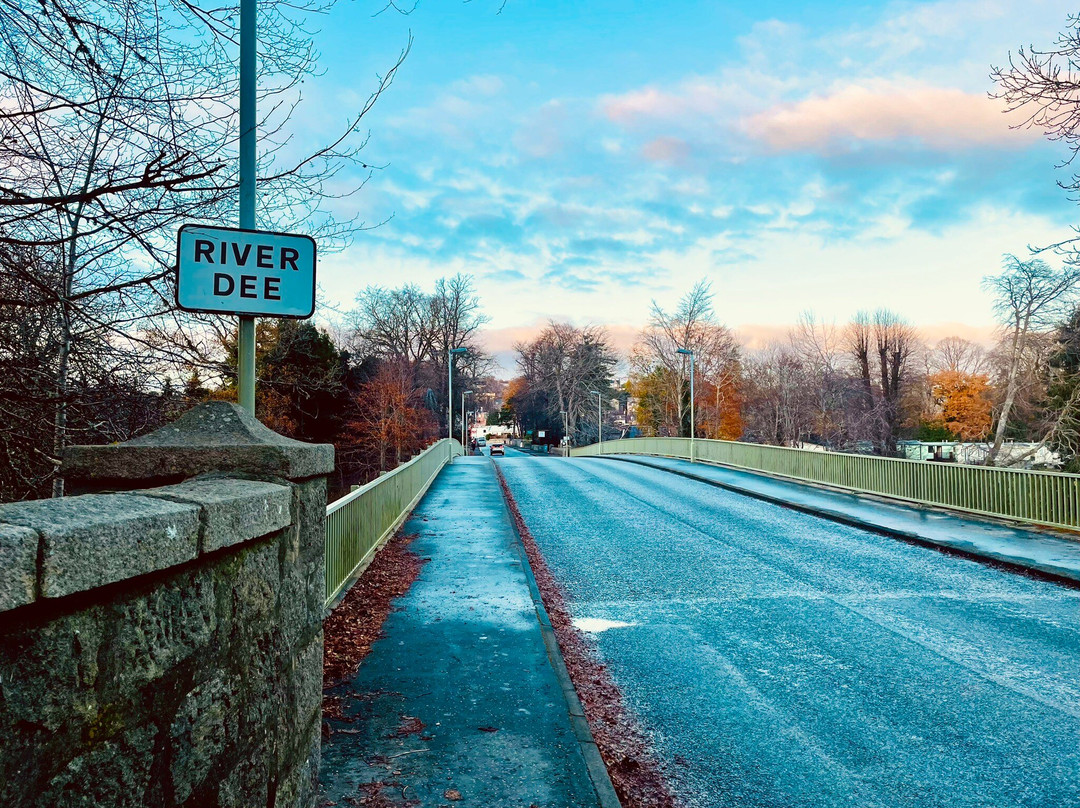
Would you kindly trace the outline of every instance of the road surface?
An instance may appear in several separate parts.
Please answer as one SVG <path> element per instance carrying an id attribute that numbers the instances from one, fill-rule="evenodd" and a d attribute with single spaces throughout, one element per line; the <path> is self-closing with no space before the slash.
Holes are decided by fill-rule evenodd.
<path id="1" fill-rule="evenodd" d="M 508 457 L 498 463 L 547 562 L 567 591 L 576 623 L 591 632 L 629 704 L 651 735 L 678 794 L 688 806 L 792 807 L 796 806 L 1050 808 L 1080 807 L 1080 592 L 804 514 L 652 468 L 612 460 Z"/>

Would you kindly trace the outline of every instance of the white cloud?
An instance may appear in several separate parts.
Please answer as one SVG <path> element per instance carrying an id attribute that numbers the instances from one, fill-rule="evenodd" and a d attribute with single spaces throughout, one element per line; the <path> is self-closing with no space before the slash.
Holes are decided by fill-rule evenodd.
<path id="1" fill-rule="evenodd" d="M 471 95 L 492 96 L 500 94 L 505 89 L 505 84 L 499 76 L 493 75 L 475 75 L 452 83 L 450 91 L 462 95 Z"/>
<path id="2" fill-rule="evenodd" d="M 773 150 L 829 153 L 846 150 L 861 142 L 913 141 L 935 149 L 954 150 L 977 146 L 1023 148 L 1039 137 L 1037 132 L 1009 129 L 1010 117 L 1003 114 L 1001 104 L 981 94 L 966 93 L 956 89 L 930 86 L 921 83 L 875 80 L 845 86 L 825 95 L 815 95 L 793 104 L 781 104 L 750 117 L 743 125 L 747 133 Z"/>

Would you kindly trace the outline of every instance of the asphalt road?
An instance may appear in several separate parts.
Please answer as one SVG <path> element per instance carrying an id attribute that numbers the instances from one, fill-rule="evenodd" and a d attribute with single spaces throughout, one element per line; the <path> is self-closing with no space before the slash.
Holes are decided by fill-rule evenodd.
<path id="1" fill-rule="evenodd" d="M 784 807 L 805 806 L 957 806 L 1073 808 L 1080 805 L 1080 592 L 804 514 L 645 466 L 600 459 L 543 459 L 506 457 L 498 462 L 547 561 L 568 592 L 575 620 L 593 634 L 629 704 L 651 735 L 680 797 L 690 806 Z"/>

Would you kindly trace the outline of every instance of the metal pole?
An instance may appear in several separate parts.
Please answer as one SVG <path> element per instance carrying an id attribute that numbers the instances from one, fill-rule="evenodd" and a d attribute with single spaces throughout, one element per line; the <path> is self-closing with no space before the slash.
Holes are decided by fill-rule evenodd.
<path id="1" fill-rule="evenodd" d="M 690 452 L 690 463 L 695 462 L 695 414 L 694 410 L 695 398 L 695 378 L 695 354 L 691 352 L 690 357 L 690 393 L 691 397 L 690 404 L 690 435 L 691 439 Z"/>
<path id="2" fill-rule="evenodd" d="M 466 390 L 461 392 L 461 411 L 462 417 L 461 440 L 463 451 L 468 457 L 468 453 L 466 449 L 466 424 L 472 414 L 466 413 L 465 406 L 465 397 L 474 393 L 470 390 Z"/>
<path id="3" fill-rule="evenodd" d="M 448 349 L 448 463 L 452 463 L 453 459 L 452 438 L 452 381 L 453 353 L 452 349 Z"/>
<path id="4" fill-rule="evenodd" d="M 591 393 L 597 395 L 598 399 L 598 431 L 597 450 L 598 454 L 602 454 L 602 393 L 599 391 L 591 391 Z"/>
<path id="5" fill-rule="evenodd" d="M 256 161 L 256 0 L 240 0 L 240 97 L 239 120 L 240 139 L 239 144 L 239 228 L 255 230 Z M 240 314 L 238 329 L 238 403 L 254 416 L 255 410 L 255 317 Z"/>

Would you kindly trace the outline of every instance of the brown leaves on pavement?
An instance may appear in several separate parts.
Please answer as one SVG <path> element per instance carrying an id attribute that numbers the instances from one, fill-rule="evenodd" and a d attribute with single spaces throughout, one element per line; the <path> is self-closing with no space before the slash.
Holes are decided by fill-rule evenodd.
<path id="1" fill-rule="evenodd" d="M 406 593 L 418 576 L 425 560 L 409 549 L 410 543 L 416 538 L 415 534 L 405 535 L 399 532 L 378 552 L 368 568 L 324 623 L 324 688 L 328 688 L 353 675 L 369 652 L 373 643 L 382 636 L 382 627 L 391 610 L 393 601 Z"/>

